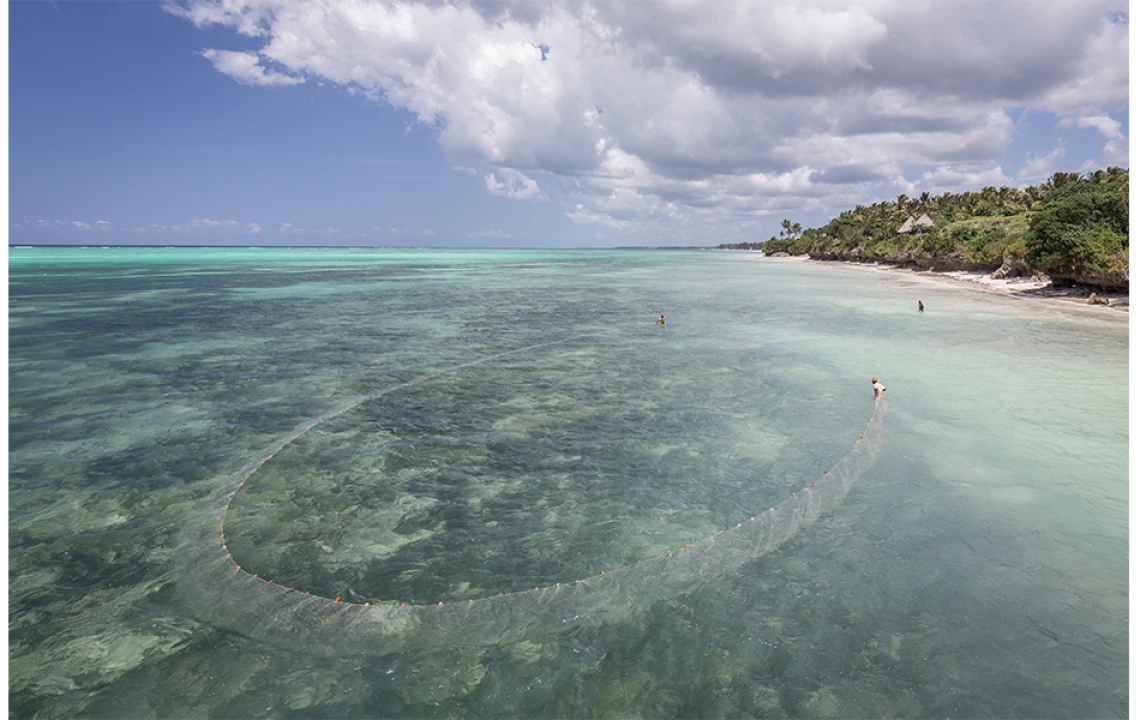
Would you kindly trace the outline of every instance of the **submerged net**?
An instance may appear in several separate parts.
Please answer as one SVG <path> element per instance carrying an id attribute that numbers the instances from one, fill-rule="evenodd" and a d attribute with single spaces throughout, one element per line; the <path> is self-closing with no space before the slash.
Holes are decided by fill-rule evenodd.
<path id="1" fill-rule="evenodd" d="M 198 507 L 181 552 L 186 571 L 180 575 L 181 593 L 195 614 L 207 622 L 271 643 L 306 652 L 333 655 L 377 655 L 406 649 L 487 645 L 566 629 L 566 623 L 598 623 L 617 620 L 648 608 L 652 603 L 713 581 L 745 563 L 767 553 L 843 501 L 856 479 L 874 465 L 882 445 L 886 400 L 876 400 L 872 416 L 849 452 L 821 475 L 773 507 L 764 508 L 702 539 L 584 579 L 570 579 L 540 588 L 426 605 L 396 602 L 354 603 L 276 584 L 240 568 L 226 544 L 226 521 L 231 503 L 244 484 L 277 453 L 314 428 L 366 402 L 475 365 L 572 341 L 578 337 L 522 348 L 468 362 L 355 400 L 338 410 L 302 424 L 239 474 L 227 478 L 216 493 Z"/>

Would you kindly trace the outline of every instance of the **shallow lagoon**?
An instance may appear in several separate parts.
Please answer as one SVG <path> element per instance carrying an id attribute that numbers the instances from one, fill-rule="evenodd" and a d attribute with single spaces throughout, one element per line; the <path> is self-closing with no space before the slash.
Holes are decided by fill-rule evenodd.
<path id="1" fill-rule="evenodd" d="M 882 277 L 850 269 L 765 261 L 740 252 L 45 248 L 9 250 L 10 709 L 17 717 L 842 716 L 951 716 L 1107 717 L 1127 714 L 1127 321 Z M 832 465 L 850 448 L 871 412 L 869 375 L 882 377 L 890 404 L 881 456 L 840 507 L 761 558 L 635 608 L 615 607 L 591 617 L 552 617 L 534 634 L 503 636 L 455 621 L 452 644 L 339 658 L 335 648 L 298 648 L 290 617 L 268 619 L 273 632 L 236 633 L 201 620 L 211 614 L 184 593 L 187 532 L 202 521 L 200 502 L 298 426 L 382 390 L 490 355 L 564 341 L 465 368 L 359 405 L 291 443 L 235 497 L 227 524 L 230 549 L 244 568 L 315 593 L 378 602 L 443 603 L 581 578 L 702 537 L 775 504 Z"/>

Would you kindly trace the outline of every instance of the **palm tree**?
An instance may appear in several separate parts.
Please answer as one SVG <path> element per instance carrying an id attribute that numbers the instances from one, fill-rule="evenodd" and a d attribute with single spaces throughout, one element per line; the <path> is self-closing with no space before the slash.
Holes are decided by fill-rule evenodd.
<path id="1" fill-rule="evenodd" d="M 1003 215 L 1006 208 L 1010 206 L 1012 198 L 1011 193 L 1011 188 L 1003 185 L 996 193 L 994 196 L 994 203 L 999 215 Z"/>
<path id="2" fill-rule="evenodd" d="M 1115 166 L 1110 166 L 1105 171 L 1105 182 L 1110 182 L 1128 178 L 1129 174 L 1129 170 Z"/>
<path id="3" fill-rule="evenodd" d="M 1058 189 L 1077 181 L 1081 178 L 1079 173 L 1071 173 L 1057 172 L 1052 176 L 1048 182 L 1052 184 L 1052 189 Z"/>

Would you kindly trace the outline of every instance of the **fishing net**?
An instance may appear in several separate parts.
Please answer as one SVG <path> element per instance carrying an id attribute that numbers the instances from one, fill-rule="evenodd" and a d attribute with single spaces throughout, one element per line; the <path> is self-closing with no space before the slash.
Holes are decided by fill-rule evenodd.
<path id="1" fill-rule="evenodd" d="M 240 472 L 224 480 L 215 494 L 196 509 L 179 555 L 186 566 L 180 576 L 180 594 L 200 618 L 212 624 L 291 649 L 326 655 L 377 655 L 406 649 L 486 645 L 565 630 L 568 623 L 600 623 L 616 621 L 647 609 L 654 602 L 715 581 L 745 563 L 767 553 L 843 501 L 855 481 L 875 464 L 883 442 L 883 419 L 887 409 L 886 400 L 877 400 L 870 418 L 850 450 L 823 473 L 772 507 L 759 508 L 731 525 L 699 539 L 586 578 L 570 578 L 546 586 L 429 604 L 393 601 L 359 602 L 316 595 L 306 589 L 288 587 L 243 569 L 231 554 L 225 535 L 232 502 L 245 484 L 275 455 L 314 428 L 366 402 L 466 368 L 579 339 L 569 338 L 481 358 L 353 400 L 338 410 L 302 424 Z"/>

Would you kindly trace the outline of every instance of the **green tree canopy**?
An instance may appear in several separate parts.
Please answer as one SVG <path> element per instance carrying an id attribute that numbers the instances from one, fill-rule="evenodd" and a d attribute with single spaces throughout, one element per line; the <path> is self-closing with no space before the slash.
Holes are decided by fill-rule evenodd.
<path id="1" fill-rule="evenodd" d="M 805 228 L 789 219 L 782 220 L 780 235 L 763 243 L 764 252 L 814 253 L 843 255 L 859 248 L 856 256 L 871 260 L 928 259 L 957 254 L 976 265 L 997 267 L 1009 259 L 1024 259 L 1032 268 L 1064 274 L 1074 272 L 1119 273 L 1128 266 L 1129 170 L 1111 167 L 1082 175 L 1078 173 L 1056 173 L 1042 184 L 1021 189 L 989 186 L 975 192 L 934 196 L 925 191 L 916 199 L 902 195 L 870 205 L 859 205 L 838 215 L 820 228 Z M 935 227 L 912 227 L 899 233 L 919 209 L 929 210 Z M 731 247 L 754 248 L 754 243 L 742 243 Z"/>
<path id="2" fill-rule="evenodd" d="M 1072 182 L 1064 184 L 1050 195 L 1040 210 L 1031 217 L 1026 238 L 1027 260 L 1031 265 L 1045 269 L 1068 269 L 1081 266 L 1106 273 L 1127 260 L 1121 256 L 1128 247 L 1128 225 L 1129 207 L 1126 179 L 1105 182 Z"/>

